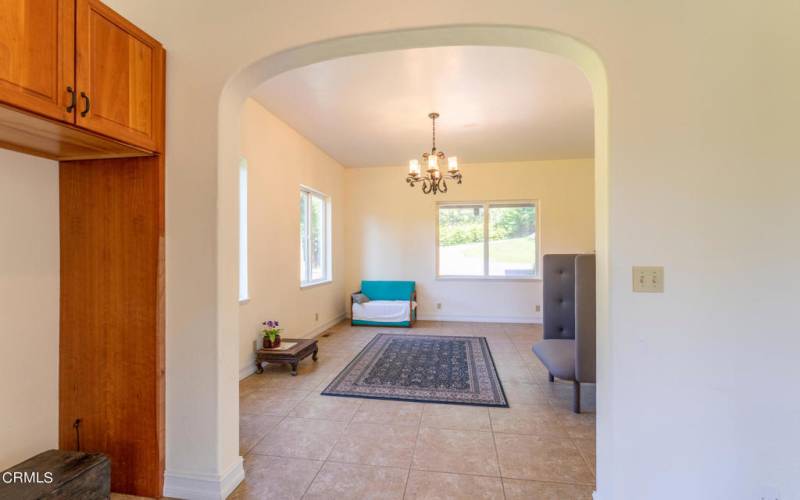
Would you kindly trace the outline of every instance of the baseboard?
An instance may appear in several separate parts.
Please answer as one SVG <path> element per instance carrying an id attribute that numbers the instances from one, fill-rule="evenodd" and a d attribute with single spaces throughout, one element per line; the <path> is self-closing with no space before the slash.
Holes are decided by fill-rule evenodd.
<path id="1" fill-rule="evenodd" d="M 196 500 L 224 500 L 244 479 L 243 460 L 241 456 L 221 475 L 211 474 L 180 473 L 166 471 L 164 477 L 164 496 L 166 497 Z"/>
<path id="2" fill-rule="evenodd" d="M 593 491 L 592 496 L 593 500 L 601 500 L 601 498 L 598 492 L 597 491 Z"/>
<path id="3" fill-rule="evenodd" d="M 315 338 L 324 333 L 329 329 L 343 320 L 347 319 L 348 315 L 345 313 L 341 313 L 341 314 L 330 320 L 320 325 L 308 332 L 301 337 L 305 338 Z"/>
<path id="4" fill-rule="evenodd" d="M 347 314 L 343 313 L 334 318 L 316 327 L 302 335 L 301 338 L 315 338 L 322 334 L 336 324 L 347 318 Z M 240 368 L 239 381 L 255 373 L 256 369 L 254 360 L 254 356 L 251 356 L 247 365 Z"/>
<path id="5" fill-rule="evenodd" d="M 542 315 L 532 316 L 483 316 L 461 315 L 425 314 L 419 314 L 418 319 L 432 321 L 457 322 L 501 323 L 542 324 Z"/>
<path id="6" fill-rule="evenodd" d="M 253 374 L 257 371 L 256 370 L 254 359 L 249 362 L 247 366 L 240 368 L 239 379 L 240 381 Z"/>

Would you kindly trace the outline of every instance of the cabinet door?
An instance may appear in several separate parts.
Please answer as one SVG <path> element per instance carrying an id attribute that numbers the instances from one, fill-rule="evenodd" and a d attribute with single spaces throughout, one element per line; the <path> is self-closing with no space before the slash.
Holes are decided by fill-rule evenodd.
<path id="1" fill-rule="evenodd" d="M 71 123 L 74 119 L 74 113 L 69 107 L 73 96 L 67 89 L 75 89 L 74 74 L 74 0 L 0 0 L 0 103 L 7 104 L 42 115 Z"/>
<path id="2" fill-rule="evenodd" d="M 164 51 L 158 42 L 97 0 L 77 0 L 76 37 L 77 52 L 76 75 L 78 95 L 78 105 L 76 123 L 80 126 L 122 141 L 154 151 L 160 151 L 160 141 L 163 111 Z"/>

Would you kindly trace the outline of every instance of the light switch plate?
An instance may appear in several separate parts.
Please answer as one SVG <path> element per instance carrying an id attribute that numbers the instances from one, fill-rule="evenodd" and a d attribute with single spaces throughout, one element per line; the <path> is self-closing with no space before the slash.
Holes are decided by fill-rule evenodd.
<path id="1" fill-rule="evenodd" d="M 659 266 L 633 266 L 633 291 L 639 293 L 664 293 L 664 268 Z"/>

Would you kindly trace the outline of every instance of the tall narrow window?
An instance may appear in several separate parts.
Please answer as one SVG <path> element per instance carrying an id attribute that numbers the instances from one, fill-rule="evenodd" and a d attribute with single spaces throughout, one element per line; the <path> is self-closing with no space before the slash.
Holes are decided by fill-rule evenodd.
<path id="1" fill-rule="evenodd" d="M 248 169 L 247 160 L 241 159 L 239 167 L 239 301 L 245 301 L 249 299 L 248 278 Z"/>
<path id="2" fill-rule="evenodd" d="M 538 275 L 538 255 L 537 206 L 535 202 L 483 202 L 479 203 L 439 204 L 437 226 L 438 234 L 437 257 L 437 276 L 444 277 L 511 278 L 532 278 Z"/>
<path id="3" fill-rule="evenodd" d="M 330 202 L 329 197 L 319 192 L 303 187 L 300 191 L 300 200 L 299 204 L 300 216 L 300 275 L 301 285 L 311 285 L 331 280 L 330 265 Z"/>

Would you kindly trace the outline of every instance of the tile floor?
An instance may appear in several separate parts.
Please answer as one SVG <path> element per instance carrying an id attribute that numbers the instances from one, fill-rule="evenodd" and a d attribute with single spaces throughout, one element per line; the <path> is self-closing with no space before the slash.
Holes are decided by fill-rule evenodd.
<path id="1" fill-rule="evenodd" d="M 572 414 L 572 384 L 563 382 L 548 383 L 547 373 L 529 349 L 541 336 L 540 325 L 421 322 L 411 329 L 352 327 L 344 321 L 319 339 L 319 361 L 303 360 L 297 377 L 291 377 L 286 366 L 265 366 L 265 373 L 251 376 L 240 382 L 240 450 L 245 459 L 246 478 L 229 499 L 500 499 L 541 499 L 552 500 L 591 499 L 594 482 L 595 403 L 593 386 L 584 386 L 582 403 L 585 414 Z M 511 408 L 493 408 L 415 403 L 320 396 L 320 392 L 377 332 L 436 335 L 471 335 L 487 337 Z"/>

